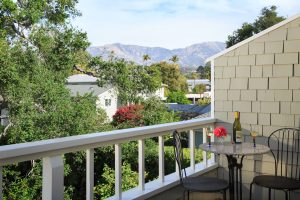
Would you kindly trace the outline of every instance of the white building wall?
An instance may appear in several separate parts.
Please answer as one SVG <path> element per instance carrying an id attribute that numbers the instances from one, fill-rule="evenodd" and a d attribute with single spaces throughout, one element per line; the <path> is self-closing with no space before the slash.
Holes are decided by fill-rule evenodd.
<path id="1" fill-rule="evenodd" d="M 115 113 L 116 113 L 118 106 L 118 100 L 117 93 L 115 89 L 111 88 L 105 92 L 99 95 L 98 94 L 98 99 L 96 102 L 97 108 L 101 108 L 104 109 L 110 121 L 112 121 L 112 118 Z M 106 100 L 107 102 L 109 99 L 111 103 L 110 105 L 106 104 Z"/>

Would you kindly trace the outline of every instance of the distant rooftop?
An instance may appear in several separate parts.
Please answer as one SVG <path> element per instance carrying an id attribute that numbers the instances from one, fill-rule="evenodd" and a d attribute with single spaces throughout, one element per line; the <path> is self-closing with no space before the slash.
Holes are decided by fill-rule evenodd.
<path id="1" fill-rule="evenodd" d="M 187 82 L 189 85 L 191 84 L 200 85 L 198 84 L 210 85 L 210 83 L 211 85 L 210 80 L 206 79 L 188 79 Z"/>
<path id="2" fill-rule="evenodd" d="M 73 75 L 69 77 L 68 76 L 67 83 L 68 84 L 72 84 L 87 83 L 92 83 L 96 84 L 97 82 L 97 78 L 89 75 L 83 74 L 75 74 L 77 75 Z"/>

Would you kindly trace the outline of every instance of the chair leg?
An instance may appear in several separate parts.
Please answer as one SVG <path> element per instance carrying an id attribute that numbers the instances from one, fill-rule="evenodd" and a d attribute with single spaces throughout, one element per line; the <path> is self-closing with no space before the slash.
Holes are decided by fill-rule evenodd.
<path id="1" fill-rule="evenodd" d="M 284 190 L 285 194 L 285 200 L 286 200 L 290 199 L 288 197 L 288 192 Z"/>
<path id="2" fill-rule="evenodd" d="M 223 192 L 223 200 L 226 200 L 226 188 Z"/>
<path id="3" fill-rule="evenodd" d="M 271 188 L 269 188 L 269 200 L 271 200 Z"/>
<path id="4" fill-rule="evenodd" d="M 188 190 L 187 189 L 188 199 L 189 200 L 190 195 L 190 191 Z"/>
<path id="5" fill-rule="evenodd" d="M 253 199 L 252 198 L 252 189 L 253 181 L 250 185 L 250 195 L 249 200 Z"/>

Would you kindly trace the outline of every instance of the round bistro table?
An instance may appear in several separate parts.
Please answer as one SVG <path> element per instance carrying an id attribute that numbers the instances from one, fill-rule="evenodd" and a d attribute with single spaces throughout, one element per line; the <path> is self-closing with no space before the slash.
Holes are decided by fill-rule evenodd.
<path id="1" fill-rule="evenodd" d="M 256 147 L 253 146 L 253 143 L 244 142 L 240 144 L 233 144 L 230 142 L 218 143 L 220 142 L 212 142 L 210 146 L 208 143 L 201 144 L 199 148 L 205 151 L 210 152 L 217 154 L 222 154 L 227 157 L 229 173 L 229 188 L 230 200 L 238 199 L 237 200 L 242 199 L 242 174 L 243 160 L 244 156 L 264 154 L 270 151 L 270 148 L 267 146 L 259 144 L 256 144 Z"/>

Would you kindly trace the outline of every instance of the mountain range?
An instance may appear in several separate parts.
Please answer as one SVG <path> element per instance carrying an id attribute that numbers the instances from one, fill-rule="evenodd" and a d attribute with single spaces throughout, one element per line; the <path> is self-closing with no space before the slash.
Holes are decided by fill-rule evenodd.
<path id="1" fill-rule="evenodd" d="M 161 61 L 168 61 L 172 56 L 177 55 L 179 59 L 178 63 L 182 69 L 189 71 L 190 70 L 195 70 L 199 66 L 204 64 L 205 59 L 225 49 L 225 43 L 219 42 L 204 42 L 202 43 L 194 44 L 190 46 L 183 48 L 173 49 L 171 50 L 166 48 L 158 47 L 150 47 L 134 45 L 127 45 L 119 43 L 105 45 L 103 46 L 93 46 L 88 48 L 88 52 L 93 56 L 102 56 L 103 59 L 108 59 L 112 51 L 115 56 L 119 58 L 123 58 L 129 61 L 133 61 L 139 64 L 145 64 L 145 62 L 143 59 L 143 55 L 150 55 L 150 60 L 146 61 L 148 65 L 149 64 Z"/>

